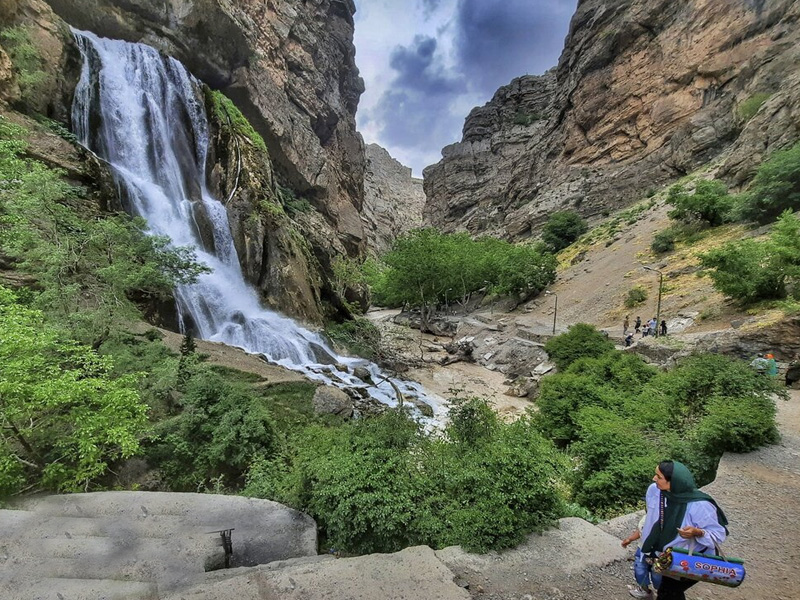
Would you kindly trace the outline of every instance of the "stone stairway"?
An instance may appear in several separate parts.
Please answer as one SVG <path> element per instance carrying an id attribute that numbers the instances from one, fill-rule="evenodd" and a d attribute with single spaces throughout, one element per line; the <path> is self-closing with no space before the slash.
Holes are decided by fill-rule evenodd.
<path id="1" fill-rule="evenodd" d="M 10 510 L 0 510 L 0 597 L 4 600 L 45 600 L 158 599 L 173 590 L 183 589 L 202 581 L 205 573 L 223 567 L 226 559 L 219 530 L 232 529 L 233 554 L 231 566 L 246 566 L 316 554 L 316 525 L 310 517 L 273 502 L 228 496 L 131 492 L 107 492 L 46 497 L 27 501 Z"/>

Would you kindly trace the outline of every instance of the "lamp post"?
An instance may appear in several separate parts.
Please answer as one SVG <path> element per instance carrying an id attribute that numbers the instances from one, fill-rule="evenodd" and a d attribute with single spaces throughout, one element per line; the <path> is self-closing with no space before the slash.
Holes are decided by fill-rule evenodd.
<path id="1" fill-rule="evenodd" d="M 557 310 L 558 302 L 557 293 L 549 291 L 545 291 L 545 295 L 553 295 L 555 299 L 554 304 L 554 310 L 553 327 L 552 332 L 554 336 L 556 334 L 556 330 Z"/>
<path id="2" fill-rule="evenodd" d="M 658 337 L 660 328 L 660 318 L 661 302 L 663 282 L 663 273 L 658 269 L 642 265 L 645 270 L 656 272 L 659 274 L 659 284 L 657 306 L 656 328 L 655 332 L 655 336 Z"/>

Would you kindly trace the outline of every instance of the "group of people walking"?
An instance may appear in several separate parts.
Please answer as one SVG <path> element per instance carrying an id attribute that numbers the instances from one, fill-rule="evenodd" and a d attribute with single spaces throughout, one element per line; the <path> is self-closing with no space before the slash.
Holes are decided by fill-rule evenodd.
<path id="1" fill-rule="evenodd" d="M 655 316 L 643 325 L 641 318 L 637 315 L 633 331 L 629 332 L 630 328 L 630 323 L 629 316 L 626 314 L 623 324 L 623 335 L 626 347 L 632 345 L 634 339 L 634 335 L 641 333 L 641 337 L 662 335 L 667 336 L 667 324 L 663 318 L 659 324 Z"/>

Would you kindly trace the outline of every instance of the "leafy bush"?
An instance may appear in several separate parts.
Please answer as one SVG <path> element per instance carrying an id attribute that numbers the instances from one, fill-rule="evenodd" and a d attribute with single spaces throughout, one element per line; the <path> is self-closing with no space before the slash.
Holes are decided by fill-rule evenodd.
<path id="1" fill-rule="evenodd" d="M 760 166 L 749 190 L 740 196 L 735 212 L 738 220 L 753 221 L 764 224 L 773 220 L 786 210 L 800 210 L 800 142 L 788 149 L 776 152 Z"/>
<path id="2" fill-rule="evenodd" d="M 544 348 L 550 358 L 561 371 L 565 370 L 573 361 L 586 357 L 598 357 L 614 349 L 614 344 L 602 333 L 592 326 L 584 323 L 578 323 L 570 327 L 567 332 L 548 340 Z"/>
<path id="3" fill-rule="evenodd" d="M 694 193 L 689 193 L 680 185 L 671 186 L 667 196 L 667 202 L 675 208 L 668 213 L 670 218 L 687 223 L 699 221 L 712 226 L 719 226 L 729 219 L 730 213 L 735 200 L 727 192 L 725 185 L 721 182 L 713 180 L 697 180 Z"/>
<path id="4" fill-rule="evenodd" d="M 396 238 L 391 251 L 384 256 L 380 266 L 368 262 L 367 275 L 375 301 L 383 305 L 398 306 L 405 304 L 422 308 L 425 319 L 442 303 L 456 301 L 465 304 L 472 293 L 488 286 L 493 293 L 518 295 L 524 298 L 537 294 L 555 280 L 556 261 L 553 256 L 545 253 L 538 246 L 514 245 L 504 241 L 490 238 L 474 241 L 466 234 L 443 234 L 433 229 L 420 229 Z"/>
<path id="5" fill-rule="evenodd" d="M 637 286 L 628 291 L 624 304 L 628 308 L 633 308 L 640 305 L 645 302 L 648 296 L 646 289 L 640 286 Z"/>
<path id="6" fill-rule="evenodd" d="M 147 451 L 149 461 L 162 470 L 173 491 L 196 491 L 221 477 L 230 484 L 242 483 L 244 474 L 256 456 L 270 457 L 277 453 L 280 445 L 273 418 L 262 401 L 251 394 L 246 388 L 233 384 L 211 370 L 203 369 L 191 378 L 182 399 L 182 412 L 177 416 L 159 423 Z"/>
<path id="7" fill-rule="evenodd" d="M 760 92 L 752 95 L 738 106 L 737 111 L 741 120 L 745 122 L 750 120 L 758 111 L 763 104 L 767 100 L 771 97 L 771 93 Z"/>
<path id="8" fill-rule="evenodd" d="M 50 169 L 40 162 L 25 158 L 25 130 L 0 117 L 0 181 L 5 182 L 0 188 L 0 251 L 17 261 L 14 267 L 33 276 L 44 291 L 36 297 L 37 305 L 51 314 L 55 314 L 81 338 L 97 346 L 108 334 L 112 324 L 140 315 L 133 299 L 169 298 L 176 283 L 189 283 L 210 269 L 197 263 L 190 247 L 170 247 L 168 238 L 147 235 L 145 221 L 120 215 L 97 218 L 94 214 L 82 213 L 74 207 L 87 192 L 65 182 L 60 171 Z"/>
<path id="9" fill-rule="evenodd" d="M 573 211 L 565 211 L 552 213 L 543 227 L 542 240 L 552 252 L 556 252 L 570 245 L 589 229 L 587 224 L 579 214 Z"/>
<path id="10" fill-rule="evenodd" d="M 0 497 L 31 490 L 86 491 L 107 473 L 110 462 L 136 454 L 147 420 L 147 407 L 139 400 L 135 377 L 111 377 L 112 363 L 86 347 L 66 339 L 46 323 L 41 312 L 17 304 L 13 293 L 0 286 L 0 416 L 4 431 L 0 439 Z"/>
<path id="11" fill-rule="evenodd" d="M 678 237 L 676 230 L 670 227 L 657 233 L 654 237 L 651 247 L 652 251 L 658 254 L 669 252 L 673 250 Z"/>
<path id="12" fill-rule="evenodd" d="M 750 240 L 730 243 L 700 255 L 701 266 L 712 270 L 710 274 L 715 288 L 724 294 L 747 304 L 761 300 L 786 298 L 789 293 L 800 294 L 797 284 L 800 278 L 800 223 L 794 215 L 787 211 L 777 222 L 767 241 L 761 242 Z"/>
<path id="13" fill-rule="evenodd" d="M 453 420 L 441 439 L 421 435 L 417 425 L 402 412 L 393 411 L 377 417 L 356 421 L 336 429 L 312 426 L 297 436 L 291 450 L 275 461 L 258 460 L 250 471 L 246 494 L 276 499 L 308 512 L 317 520 L 326 545 L 356 553 L 395 551 L 413 544 L 426 544 L 438 548 L 456 543 L 475 551 L 506 547 L 518 542 L 526 533 L 544 527 L 561 514 L 562 502 L 559 487 L 565 464 L 551 444 L 532 431 L 526 419 L 510 425 L 501 422 L 482 399 L 465 399 L 455 404 Z"/>

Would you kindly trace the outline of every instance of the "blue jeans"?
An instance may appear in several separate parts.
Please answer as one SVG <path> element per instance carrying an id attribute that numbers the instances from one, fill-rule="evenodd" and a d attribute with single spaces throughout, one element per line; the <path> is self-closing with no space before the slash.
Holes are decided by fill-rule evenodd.
<path id="1" fill-rule="evenodd" d="M 646 563 L 640 548 L 637 548 L 634 561 L 634 574 L 637 584 L 645 588 L 649 587 L 652 581 L 652 586 L 656 589 L 660 588 L 662 576 L 652 571 L 652 566 Z"/>

